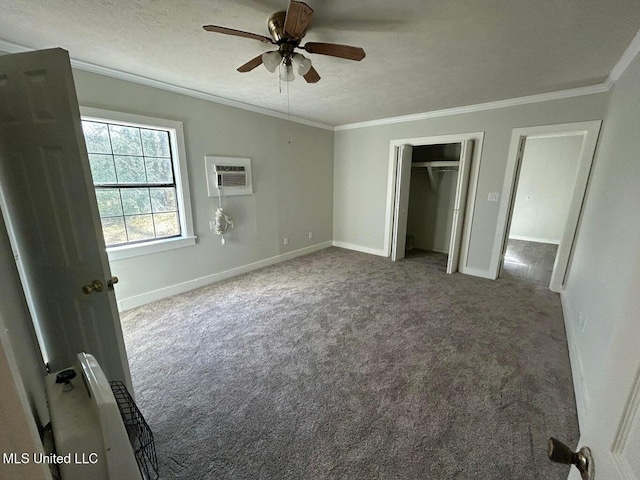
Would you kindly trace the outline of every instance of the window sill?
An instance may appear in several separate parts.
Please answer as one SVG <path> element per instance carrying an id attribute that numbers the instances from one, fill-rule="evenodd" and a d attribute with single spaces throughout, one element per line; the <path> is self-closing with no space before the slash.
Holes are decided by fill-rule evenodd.
<path id="1" fill-rule="evenodd" d="M 107 248 L 107 252 L 109 261 L 119 260 L 134 257 L 175 249 L 195 245 L 197 236 L 187 236 L 185 237 L 178 237 L 147 242 L 138 244 Z"/>

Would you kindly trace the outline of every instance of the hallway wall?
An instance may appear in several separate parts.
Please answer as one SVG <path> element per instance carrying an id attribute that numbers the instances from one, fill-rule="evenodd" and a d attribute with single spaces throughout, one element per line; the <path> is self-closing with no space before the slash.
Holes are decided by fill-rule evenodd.
<path id="1" fill-rule="evenodd" d="M 559 244 L 564 231 L 574 187 L 583 138 L 583 136 L 568 136 L 527 139 L 521 166 L 509 237 L 515 239 Z"/>

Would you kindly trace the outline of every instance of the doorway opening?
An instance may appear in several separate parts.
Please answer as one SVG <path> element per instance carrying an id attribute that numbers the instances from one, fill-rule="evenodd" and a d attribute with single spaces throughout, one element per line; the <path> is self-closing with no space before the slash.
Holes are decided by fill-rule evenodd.
<path id="1" fill-rule="evenodd" d="M 513 279 L 548 288 L 555 292 L 560 292 L 570 260 L 570 256 L 589 177 L 601 121 L 514 129 L 503 191 L 499 229 L 498 256 L 495 266 L 496 277 Z"/>
<path id="2" fill-rule="evenodd" d="M 387 255 L 395 261 L 408 257 L 418 256 L 431 263 L 446 265 L 447 273 L 464 272 L 467 254 L 471 221 L 483 134 L 474 133 L 391 141 L 388 208 Z"/>

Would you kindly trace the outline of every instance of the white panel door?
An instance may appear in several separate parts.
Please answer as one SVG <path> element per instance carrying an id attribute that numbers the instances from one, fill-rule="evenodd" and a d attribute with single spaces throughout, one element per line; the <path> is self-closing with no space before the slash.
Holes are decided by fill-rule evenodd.
<path id="1" fill-rule="evenodd" d="M 502 240 L 502 247 L 500 253 L 498 272 L 498 277 L 502 275 L 503 267 L 507 252 L 510 229 L 512 222 L 513 213 L 518 186 L 525 146 L 526 146 L 526 136 L 521 136 L 518 140 L 518 148 L 517 155 L 515 159 L 515 166 L 514 177 L 510 188 L 511 188 L 509 195 L 509 204 L 507 213 L 505 230 Z"/>
<path id="2" fill-rule="evenodd" d="M 583 410 L 584 414 L 580 421 L 580 441 L 578 446 L 588 446 L 591 450 L 595 465 L 595 480 L 640 480 L 640 323 L 638 313 L 640 309 L 640 262 L 640 254 L 629 255 L 629 261 L 625 268 L 633 274 L 625 276 L 627 293 L 623 307 L 615 312 L 611 318 L 602 318 L 597 321 L 616 323 L 606 351 L 591 349 L 584 339 L 575 354 L 595 358 L 604 366 L 598 378 L 591 379 L 589 400 Z M 580 476 L 574 467 L 569 477 L 572 480 L 580 480 Z M 574 336 L 579 341 L 584 332 L 578 331 Z"/>
<path id="3" fill-rule="evenodd" d="M 458 271 L 462 234 L 467 196 L 470 168 L 473 146 L 473 140 L 462 141 L 461 149 L 460 162 L 457 181 L 455 201 L 447 267 L 447 273 L 451 274 Z"/>
<path id="4" fill-rule="evenodd" d="M 130 375 L 114 292 L 107 284 L 111 278 L 80 120 L 80 116 L 68 53 L 60 48 L 0 56 L 0 165 L 1 207 L 11 233 L 13 247 L 18 256 L 23 283 L 31 301 L 32 315 L 40 333 L 41 348 L 53 371 L 72 365 L 78 352 L 85 351 L 96 356 L 110 380 L 122 380 L 131 388 Z M 105 286 L 101 292 L 83 293 L 83 286 L 100 281 Z"/>
<path id="5" fill-rule="evenodd" d="M 391 260 L 396 261 L 405 258 L 406 239 L 410 186 L 412 151 L 413 147 L 409 145 L 401 145 L 398 149 L 397 167 L 396 174 L 396 189 L 392 247 Z"/>

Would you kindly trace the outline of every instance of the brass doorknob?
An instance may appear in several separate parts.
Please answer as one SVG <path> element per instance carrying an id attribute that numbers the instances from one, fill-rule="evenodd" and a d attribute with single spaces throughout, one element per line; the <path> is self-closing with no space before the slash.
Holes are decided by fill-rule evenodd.
<path id="1" fill-rule="evenodd" d="M 103 283 L 99 280 L 95 280 L 90 284 L 84 285 L 82 288 L 83 293 L 87 295 L 93 292 L 100 292 L 102 291 L 104 287 Z"/>
<path id="2" fill-rule="evenodd" d="M 549 459 L 557 463 L 572 464 L 576 466 L 580 473 L 583 480 L 593 480 L 595 473 L 595 468 L 592 455 L 589 447 L 582 447 L 578 452 L 574 452 L 566 445 L 553 437 L 549 439 L 548 450 L 548 455 Z"/>
<path id="3" fill-rule="evenodd" d="M 116 284 L 120 281 L 119 280 L 117 276 L 114 276 L 107 282 L 107 286 L 109 289 L 113 289 L 114 288 L 114 284 Z"/>

